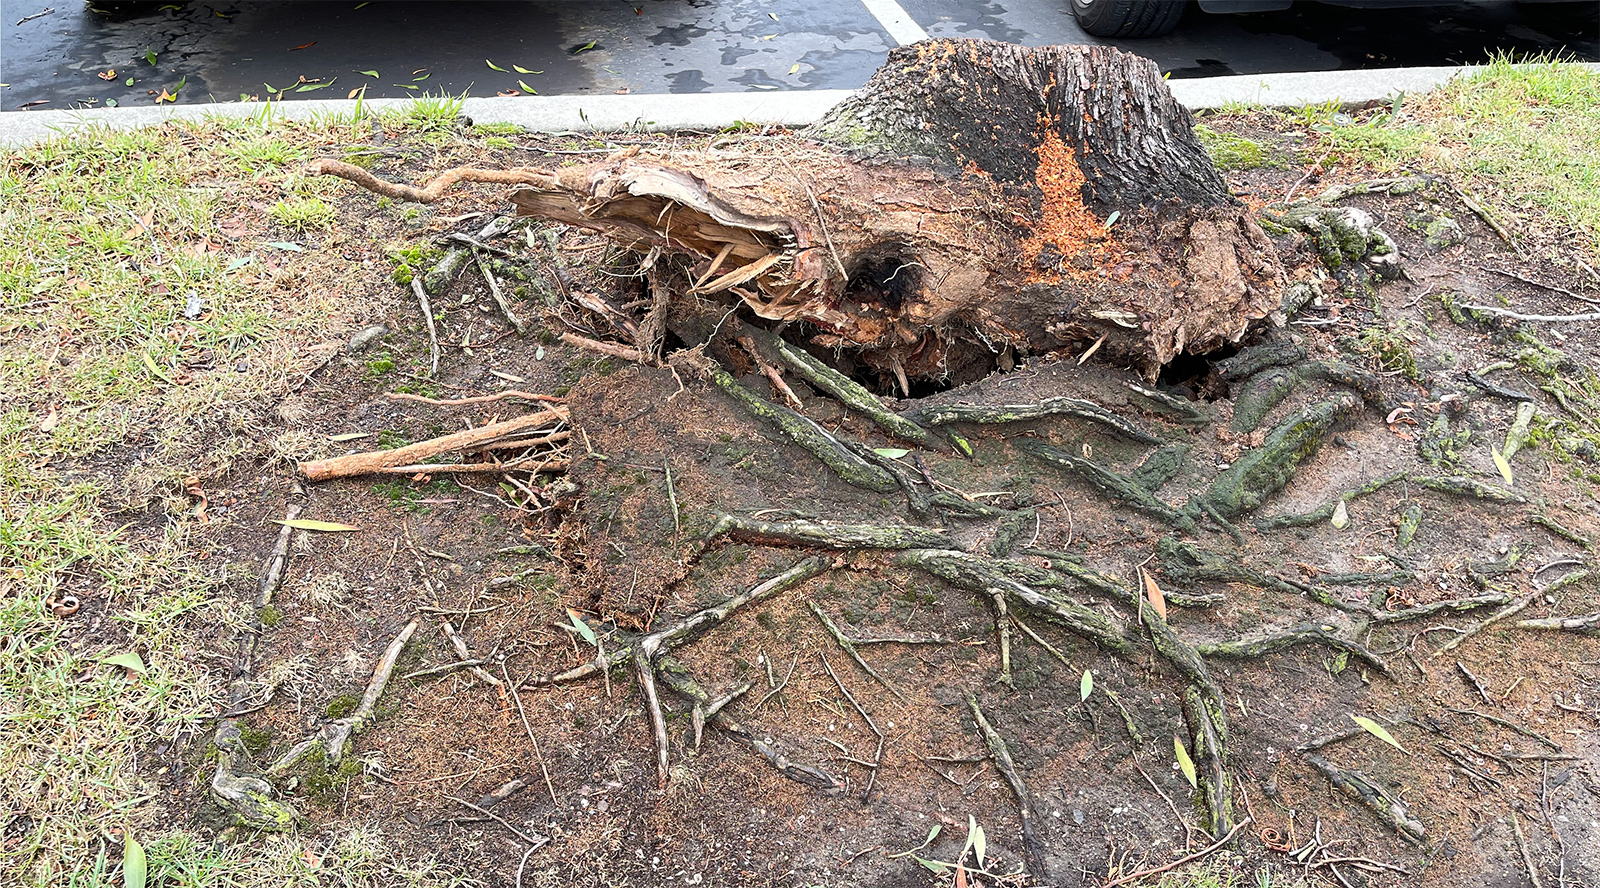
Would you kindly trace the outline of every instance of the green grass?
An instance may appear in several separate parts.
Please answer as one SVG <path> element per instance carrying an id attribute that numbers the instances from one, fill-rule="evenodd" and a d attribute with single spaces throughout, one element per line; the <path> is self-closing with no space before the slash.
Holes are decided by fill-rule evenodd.
<path id="1" fill-rule="evenodd" d="M 0 885 L 117 885 L 121 880 L 119 830 L 136 835 L 150 854 L 151 885 L 440 884 L 431 866 L 409 871 L 369 832 L 336 829 L 316 838 L 283 838 L 212 847 L 176 827 L 159 802 L 174 782 L 206 780 L 187 754 L 202 750 L 221 702 L 228 653 L 215 645 L 249 617 L 238 592 L 258 566 L 205 555 L 225 516 L 199 528 L 181 480 L 193 474 L 209 488 L 238 460 L 269 455 L 253 433 L 305 366 L 305 351 L 346 318 L 323 286 L 309 286 L 301 276 L 327 259 L 268 246 L 272 222 L 303 231 L 328 227 L 337 210 L 320 196 L 339 186 L 301 176 L 297 163 L 328 146 L 370 139 L 370 129 L 276 123 L 266 111 L 253 120 L 215 120 L 128 132 L 86 131 L 0 154 L 0 796 L 7 820 L 0 856 Z M 104 664 L 105 657 L 136 652 L 148 669 L 142 674 Z M 70 594 L 82 603 L 76 615 L 56 616 L 48 604 Z M 327 861 L 313 873 L 306 860 Z"/>
<path id="2" fill-rule="evenodd" d="M 1298 116 L 1322 137 L 1335 158 L 1353 159 L 1387 172 L 1417 165 L 1448 175 L 1498 209 L 1503 220 L 1544 218 L 1560 228 L 1573 230 L 1582 246 L 1600 257 L 1600 72 L 1548 61 L 1519 64 L 1503 57 L 1425 97 L 1401 101 L 1396 108 L 1371 113 L 1353 125 L 1337 126 L 1330 123 L 1335 109 L 1324 106 L 1300 111 Z"/>
<path id="3" fill-rule="evenodd" d="M 1281 164 L 1266 146 L 1249 139 L 1217 131 L 1202 124 L 1195 124 L 1195 133 L 1217 167 L 1223 171 L 1246 169 L 1252 169 Z"/>

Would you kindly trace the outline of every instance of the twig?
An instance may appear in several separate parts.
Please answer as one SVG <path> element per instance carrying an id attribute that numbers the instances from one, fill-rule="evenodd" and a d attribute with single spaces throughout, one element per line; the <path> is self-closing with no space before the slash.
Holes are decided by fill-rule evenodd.
<path id="1" fill-rule="evenodd" d="M 530 393 L 518 390 L 508 390 L 488 395 L 451 399 L 436 399 L 409 393 L 385 393 L 387 399 L 398 401 L 412 401 L 437 406 L 462 406 L 494 402 L 508 398 L 513 398 L 559 404 L 565 404 L 565 398 L 550 395 Z"/>
<path id="2" fill-rule="evenodd" d="M 1070 670 L 1071 664 L 1067 657 L 1037 634 L 1033 629 L 1019 619 L 1016 615 L 1012 614 L 1009 619 L 1026 635 Z"/>
<path id="3" fill-rule="evenodd" d="M 266 769 L 268 774 L 280 774 L 297 764 L 315 751 L 321 750 L 325 756 L 324 763 L 329 770 L 336 769 L 342 760 L 352 735 L 361 731 L 372 721 L 377 702 L 386 688 L 400 654 L 420 623 L 420 619 L 412 619 L 386 648 L 374 669 L 372 677 L 356 709 L 348 715 L 323 724 L 316 733 L 294 745 Z"/>
<path id="4" fill-rule="evenodd" d="M 474 250 L 473 256 L 489 288 L 494 301 L 508 321 L 519 335 L 526 335 L 528 323 L 516 315 L 484 257 L 482 252 Z"/>
<path id="5" fill-rule="evenodd" d="M 838 627 L 814 601 L 808 601 L 808 606 L 824 625 L 829 633 L 846 653 L 868 674 L 902 700 L 906 699 L 903 693 L 880 674 L 862 658 L 854 643 L 844 635 Z"/>
<path id="6" fill-rule="evenodd" d="M 401 677 L 406 680 L 428 677 L 445 673 L 464 668 L 480 666 L 489 661 L 481 659 L 467 659 L 448 663 L 433 667 L 412 672 Z"/>
<path id="7" fill-rule="evenodd" d="M 437 376 L 440 359 L 440 348 L 437 329 L 430 301 L 420 275 L 413 275 L 411 282 L 413 291 L 419 301 L 422 313 L 424 317 L 429 338 L 430 352 L 430 365 L 429 376 Z"/>
<path id="8" fill-rule="evenodd" d="M 1537 741 L 1555 751 L 1560 752 L 1564 749 L 1561 745 L 1547 737 L 1516 723 L 1495 715 L 1477 710 L 1444 707 L 1450 711 L 1465 715 L 1473 715 L 1507 728 L 1523 736 Z"/>
<path id="9" fill-rule="evenodd" d="M 536 847 L 541 847 L 550 841 L 546 838 L 535 839 L 523 833 L 504 819 L 491 811 L 474 804 L 453 796 L 445 796 L 451 801 L 496 821 L 525 842 Z"/>
<path id="10" fill-rule="evenodd" d="M 1556 315 L 1533 315 L 1520 313 L 1492 306 L 1479 305 L 1462 303 L 1461 308 L 1507 317 L 1516 320 L 1528 322 L 1580 322 L 1596 320 L 1600 320 L 1600 311 L 1578 314 Z"/>
<path id="11" fill-rule="evenodd" d="M 987 590 L 995 608 L 995 623 L 999 640 L 1001 671 L 998 682 L 1009 687 L 1012 685 L 1011 666 L 1011 639 L 1009 615 L 1006 603 L 1006 591 L 999 588 L 991 588 Z"/>
<path id="12" fill-rule="evenodd" d="M 1535 888 L 1543 888 L 1543 883 L 1533 859 L 1517 815 L 1515 809 L 1508 804 L 1508 809 L 1513 827 L 1514 833 L 1525 868 Z"/>
<path id="13" fill-rule="evenodd" d="M 1207 856 L 1224 847 L 1230 842 L 1236 833 L 1251 822 L 1251 818 L 1246 817 L 1219 840 L 1199 851 L 1162 866 L 1125 875 L 1102 884 L 1099 888 L 1112 888 L 1165 872 Z"/>
<path id="14" fill-rule="evenodd" d="M 670 463 L 664 461 L 664 474 L 674 521 L 675 534 L 682 533 L 680 511 L 675 489 L 671 474 Z"/>
<path id="15" fill-rule="evenodd" d="M 558 810 L 561 806 L 556 794 L 541 750 L 535 735 L 529 723 L 516 686 L 511 680 L 505 663 L 502 659 L 500 665 L 504 678 L 505 686 L 509 688 L 525 730 L 531 742 L 545 782 L 553 804 Z"/>
<path id="16" fill-rule="evenodd" d="M 756 705 L 752 708 L 750 713 L 752 718 L 768 700 L 779 693 L 785 688 L 797 665 L 798 661 L 797 655 L 792 662 L 782 681 L 777 683 L 769 692 L 760 699 Z"/>
<path id="17" fill-rule="evenodd" d="M 1470 681 L 1472 685 L 1486 704 L 1492 705 L 1493 701 L 1487 691 L 1481 680 L 1466 667 L 1464 663 L 1457 661 L 1456 666 L 1459 672 Z"/>
<path id="18" fill-rule="evenodd" d="M 1526 283 L 1544 290 L 1560 294 L 1585 303 L 1600 305 L 1600 299 L 1585 296 L 1565 288 L 1549 284 L 1512 272 L 1501 269 L 1491 268 L 1491 272 Z"/>
<path id="19" fill-rule="evenodd" d="M 869 799 L 876 776 L 881 766 L 886 737 L 866 711 L 835 673 L 825 655 L 818 653 L 828 674 L 846 698 L 865 721 L 877 738 L 877 745 L 873 761 L 870 767 L 868 779 L 863 795 L 863 799 Z"/>
<path id="20" fill-rule="evenodd" d="M 446 620 L 441 623 L 441 630 L 463 661 L 471 661 L 475 664 L 484 662 L 473 657 L 465 641 L 458 633 L 450 621 Z M 473 665 L 469 667 L 476 677 L 493 687 L 502 687 L 501 680 L 478 665 Z"/>

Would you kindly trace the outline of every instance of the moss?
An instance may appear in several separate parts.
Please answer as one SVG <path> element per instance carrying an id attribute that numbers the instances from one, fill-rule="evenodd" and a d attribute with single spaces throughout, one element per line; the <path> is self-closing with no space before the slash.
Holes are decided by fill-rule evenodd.
<path id="1" fill-rule="evenodd" d="M 334 697 L 326 706 L 324 711 L 327 718 L 332 719 L 342 718 L 354 712 L 359 705 L 361 700 L 360 695 L 346 693 Z"/>
<path id="2" fill-rule="evenodd" d="M 262 626 L 270 628 L 281 624 L 284 618 L 282 610 L 272 605 L 268 605 L 261 608 L 257 616 Z"/>
<path id="3" fill-rule="evenodd" d="M 1388 329 L 1373 327 L 1362 331 L 1357 338 L 1357 348 L 1374 359 L 1383 370 L 1400 372 L 1407 380 L 1417 381 L 1421 375 L 1410 343 L 1405 336 L 1403 328 Z"/>
<path id="4" fill-rule="evenodd" d="M 259 754 L 270 746 L 275 733 L 270 729 L 257 729 L 244 722 L 240 726 L 240 740 L 244 748 L 252 754 Z"/>
<path id="5" fill-rule="evenodd" d="M 1227 133 L 1219 132 L 1198 123 L 1194 128 L 1196 135 L 1218 169 L 1226 171 L 1252 169 L 1278 165 L 1270 150 L 1263 145 L 1250 139 Z"/>

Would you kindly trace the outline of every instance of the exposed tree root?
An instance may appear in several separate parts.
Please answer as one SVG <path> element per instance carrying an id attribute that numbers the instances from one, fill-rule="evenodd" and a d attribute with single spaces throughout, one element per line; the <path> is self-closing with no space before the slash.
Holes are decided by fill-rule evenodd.
<path id="1" fill-rule="evenodd" d="M 897 483 L 890 473 L 864 459 L 834 436 L 808 418 L 785 407 L 766 401 L 738 384 L 732 375 L 718 367 L 712 367 L 707 375 L 711 381 L 752 415 L 773 426 L 792 442 L 813 454 L 849 484 L 884 494 L 897 488 Z"/>
<path id="2" fill-rule="evenodd" d="M 1344 612 L 1370 616 L 1375 612 L 1367 603 L 1345 601 L 1336 597 L 1328 590 L 1313 585 L 1290 580 L 1255 569 L 1242 559 L 1217 553 L 1165 536 L 1158 543 L 1158 556 L 1166 573 L 1182 581 L 1207 580 L 1225 582 L 1240 582 L 1297 596 L 1302 595 L 1321 604 Z"/>
<path id="3" fill-rule="evenodd" d="M 1260 447 L 1245 453 L 1227 470 L 1215 479 L 1201 497 L 1225 517 L 1232 518 L 1253 510 L 1288 483 L 1302 462 L 1315 453 L 1334 424 L 1354 411 L 1357 402 L 1349 396 L 1344 395 L 1305 408 L 1275 428 Z"/>
<path id="4" fill-rule="evenodd" d="M 1339 767 L 1320 756 L 1308 752 L 1303 754 L 1305 761 L 1322 774 L 1336 787 L 1374 812 L 1382 822 L 1394 829 L 1406 840 L 1415 844 L 1424 840 L 1426 830 L 1423 824 L 1411 816 L 1406 805 L 1387 791 L 1382 785 L 1358 771 Z"/>
<path id="5" fill-rule="evenodd" d="M 448 170 L 435 177 L 421 188 L 387 182 L 358 166 L 328 158 L 318 158 L 307 165 L 306 172 L 311 175 L 329 175 L 344 179 L 375 193 L 396 200 L 428 204 L 438 201 L 447 190 L 459 183 L 466 182 L 506 185 L 532 185 L 536 187 L 547 185 L 556 178 L 548 173 L 527 169 L 499 170 L 460 168 Z"/>
<path id="6" fill-rule="evenodd" d="M 1035 884 L 1049 884 L 1049 877 L 1045 859 L 1044 846 L 1037 833 L 1029 792 L 1016 767 L 1004 737 L 990 724 L 973 694 L 968 693 L 965 698 L 979 732 L 984 740 L 997 769 L 1006 780 L 1018 803 L 1026 870 Z"/>
<path id="7" fill-rule="evenodd" d="M 904 694 L 862 658 L 854 643 L 847 637 L 815 601 L 807 601 L 808 606 L 843 650 L 851 657 L 862 670 L 901 699 L 905 699 Z"/>
<path id="8" fill-rule="evenodd" d="M 1561 631 L 1592 635 L 1600 635 L 1600 611 L 1586 615 L 1574 617 L 1521 620 L 1513 624 L 1516 628 L 1532 630 Z"/>
<path id="9" fill-rule="evenodd" d="M 1310 526 L 1330 521 L 1339 502 L 1348 502 L 1374 493 L 1393 483 L 1405 479 L 1409 476 L 1409 472 L 1397 472 L 1371 481 L 1342 493 L 1332 501 L 1308 513 L 1272 516 L 1259 519 L 1253 522 L 1260 530 L 1274 530 L 1292 527 Z"/>
<path id="10" fill-rule="evenodd" d="M 878 740 L 873 760 L 868 767 L 869 775 L 863 794 L 863 801 L 870 799 L 872 788 L 881 765 L 886 740 L 886 736 L 867 712 L 861 705 L 835 672 L 827 658 L 819 652 L 819 657 L 828 675 L 875 735 Z M 868 667 L 868 672 L 898 695 L 896 690 Z M 864 662 L 856 655 L 857 663 L 865 666 Z M 820 616 L 822 612 L 816 611 Z"/>
<path id="11" fill-rule="evenodd" d="M 1526 498 L 1519 493 L 1465 476 L 1412 476 L 1411 481 L 1427 489 L 1442 493 L 1472 498 L 1499 504 L 1522 504 L 1527 502 Z"/>
<path id="12" fill-rule="evenodd" d="M 1109 471 L 1079 456 L 1033 439 L 1021 439 L 1016 446 L 1024 452 L 1052 465 L 1073 471 L 1099 489 L 1125 502 L 1132 507 L 1181 530 L 1192 530 L 1194 526 L 1193 518 L 1158 499 L 1144 487 L 1122 476 Z"/>
<path id="13" fill-rule="evenodd" d="M 988 424 L 1012 423 L 1062 415 L 1087 420 L 1130 440 L 1146 444 L 1162 444 L 1162 440 L 1117 414 L 1089 401 L 1065 397 L 1056 397 L 1030 404 L 998 405 L 937 405 L 917 409 L 910 414 L 919 422 L 931 426 L 941 426 L 953 423 Z"/>
<path id="14" fill-rule="evenodd" d="M 953 545 L 953 540 L 941 531 L 909 525 L 867 525 L 804 521 L 768 522 L 726 514 L 720 516 L 704 538 L 708 542 L 722 535 L 729 535 L 746 541 L 781 545 L 818 546 L 836 549 L 892 549 L 945 548 Z"/>
<path id="15" fill-rule="evenodd" d="M 1530 523 L 1543 528 L 1558 536 L 1575 543 L 1586 549 L 1593 551 L 1593 544 L 1588 538 L 1566 527 L 1543 514 L 1535 513 L 1530 515 L 1528 519 Z"/>
<path id="16" fill-rule="evenodd" d="M 890 434 L 934 450 L 946 450 L 947 446 L 918 424 L 887 409 L 878 397 L 853 380 L 828 366 L 808 353 L 776 336 L 772 336 L 769 341 L 787 365 L 808 382 L 865 416 Z"/>
<path id="17" fill-rule="evenodd" d="M 1159 412 L 1170 416 L 1185 425 L 1208 425 L 1215 419 L 1211 414 L 1193 402 L 1156 389 L 1152 389 L 1132 382 L 1127 382 L 1124 386 Z"/>
<path id="18" fill-rule="evenodd" d="M 1321 644 L 1346 652 L 1377 670 L 1386 676 L 1390 676 L 1389 668 L 1378 656 L 1364 646 L 1331 630 L 1328 626 L 1318 623 L 1302 623 L 1261 636 L 1229 641 L 1198 644 L 1194 646 L 1201 656 L 1234 659 L 1253 658 L 1301 644 Z"/>
<path id="19" fill-rule="evenodd" d="M 278 775 L 286 772 L 308 758 L 320 753 L 328 770 L 337 769 L 348 749 L 351 737 L 365 729 L 373 720 L 377 702 L 386 688 L 398 659 L 405 645 L 420 624 L 420 620 L 414 619 L 407 624 L 386 649 L 376 665 L 371 679 L 356 709 L 348 715 L 326 723 L 312 736 L 299 742 L 284 753 L 265 770 L 268 775 Z"/>

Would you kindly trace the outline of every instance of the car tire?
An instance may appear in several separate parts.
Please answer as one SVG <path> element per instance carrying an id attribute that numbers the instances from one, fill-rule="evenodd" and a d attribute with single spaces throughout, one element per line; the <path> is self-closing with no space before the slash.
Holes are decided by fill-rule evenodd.
<path id="1" fill-rule="evenodd" d="M 1070 0 L 1074 17 L 1083 30 L 1092 36 L 1112 38 L 1137 38 L 1159 36 L 1171 32 L 1177 25 L 1187 5 L 1186 0 Z"/>

